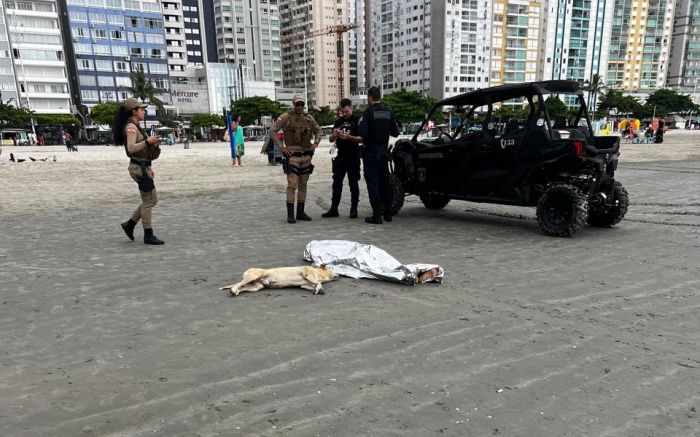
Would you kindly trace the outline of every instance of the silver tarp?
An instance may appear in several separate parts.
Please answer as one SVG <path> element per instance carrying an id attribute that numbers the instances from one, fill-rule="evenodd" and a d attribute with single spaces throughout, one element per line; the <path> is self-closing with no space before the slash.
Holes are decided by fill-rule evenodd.
<path id="1" fill-rule="evenodd" d="M 390 281 L 410 285 L 414 285 L 421 282 L 434 282 L 441 283 L 444 275 L 444 270 L 439 266 L 431 264 L 402 264 L 382 249 L 372 245 L 342 240 L 313 240 L 307 244 L 304 254 L 304 258 L 315 266 L 328 265 L 336 274 L 357 279 L 363 278 Z"/>

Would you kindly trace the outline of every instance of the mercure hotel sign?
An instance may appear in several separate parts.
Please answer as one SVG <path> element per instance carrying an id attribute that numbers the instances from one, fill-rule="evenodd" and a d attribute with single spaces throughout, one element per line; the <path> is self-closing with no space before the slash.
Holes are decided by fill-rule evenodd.
<path id="1" fill-rule="evenodd" d="M 178 107 L 181 113 L 209 113 L 209 109 L 208 92 L 206 86 L 201 86 L 189 84 L 184 85 L 175 84 L 171 84 L 171 88 L 170 92 L 173 105 Z"/>

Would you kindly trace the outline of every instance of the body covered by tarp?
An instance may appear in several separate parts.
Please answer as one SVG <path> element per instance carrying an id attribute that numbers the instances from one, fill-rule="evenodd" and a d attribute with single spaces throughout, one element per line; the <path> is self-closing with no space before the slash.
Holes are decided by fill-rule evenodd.
<path id="1" fill-rule="evenodd" d="M 445 271 L 439 266 L 431 264 L 402 264 L 382 249 L 372 245 L 342 240 L 313 240 L 306 245 L 304 258 L 315 266 L 328 265 L 336 274 L 357 279 L 364 278 L 382 280 L 410 285 L 418 284 L 421 275 L 434 269 L 435 274 L 427 276 L 429 282 L 441 283 Z"/>

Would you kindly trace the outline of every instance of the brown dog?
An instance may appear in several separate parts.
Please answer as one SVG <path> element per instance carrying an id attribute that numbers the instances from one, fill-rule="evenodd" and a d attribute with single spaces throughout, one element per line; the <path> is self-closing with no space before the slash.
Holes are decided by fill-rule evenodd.
<path id="1" fill-rule="evenodd" d="M 220 288 L 222 290 L 228 289 L 232 296 L 236 296 L 243 291 L 257 291 L 263 288 L 277 288 L 300 287 L 309 290 L 314 291 L 314 294 L 323 294 L 322 282 L 334 281 L 337 277 L 328 266 L 323 265 L 319 267 L 307 266 L 272 268 L 272 269 L 251 268 L 245 271 L 240 282 Z"/>

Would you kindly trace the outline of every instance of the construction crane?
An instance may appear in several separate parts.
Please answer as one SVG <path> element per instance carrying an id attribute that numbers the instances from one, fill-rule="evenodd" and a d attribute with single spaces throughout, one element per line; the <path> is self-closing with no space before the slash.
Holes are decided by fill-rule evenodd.
<path id="1" fill-rule="evenodd" d="M 305 40 L 308 38 L 336 33 L 337 43 L 336 49 L 337 53 L 338 83 L 339 101 L 344 95 L 344 61 L 343 38 L 343 34 L 358 27 L 356 24 L 340 24 L 338 25 L 332 25 L 324 28 L 311 31 L 307 33 L 303 32 L 293 35 L 281 38 L 281 43 L 287 43 L 301 39 Z M 306 70 L 306 46 L 304 42 L 304 64 Z M 306 71 L 305 69 L 305 81 L 306 84 Z"/>

